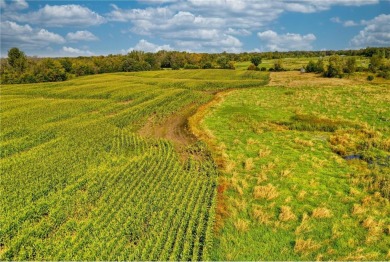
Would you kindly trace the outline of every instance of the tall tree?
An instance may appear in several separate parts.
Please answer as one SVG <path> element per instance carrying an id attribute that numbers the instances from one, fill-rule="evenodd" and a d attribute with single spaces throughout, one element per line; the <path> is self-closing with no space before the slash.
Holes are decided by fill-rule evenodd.
<path id="1" fill-rule="evenodd" d="M 23 72 L 26 69 L 27 59 L 24 53 L 25 52 L 20 51 L 18 48 L 14 47 L 15 48 L 11 48 L 8 52 L 8 62 L 10 66 L 14 69 L 19 72 Z"/>

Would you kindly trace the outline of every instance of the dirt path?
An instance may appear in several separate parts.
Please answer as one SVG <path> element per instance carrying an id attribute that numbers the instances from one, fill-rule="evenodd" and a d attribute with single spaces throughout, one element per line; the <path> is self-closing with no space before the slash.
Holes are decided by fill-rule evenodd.
<path id="1" fill-rule="evenodd" d="M 146 137 L 167 139 L 171 141 L 179 152 L 184 151 L 182 150 L 197 141 L 196 137 L 189 131 L 188 126 L 188 118 L 195 113 L 197 108 L 195 104 L 191 104 L 186 106 L 181 110 L 174 114 L 168 117 L 161 123 L 155 123 L 154 118 L 149 119 L 145 125 L 139 130 L 139 134 Z"/>

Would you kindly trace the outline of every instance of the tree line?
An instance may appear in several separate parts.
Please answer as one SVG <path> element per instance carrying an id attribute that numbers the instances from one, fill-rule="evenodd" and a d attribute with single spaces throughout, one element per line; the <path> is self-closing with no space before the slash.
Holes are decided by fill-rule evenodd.
<path id="1" fill-rule="evenodd" d="M 325 77 L 334 78 L 341 78 L 347 74 L 351 74 L 357 72 L 365 72 L 367 71 L 377 75 L 378 77 L 382 77 L 386 79 L 390 79 L 390 63 L 388 58 L 387 60 L 382 52 L 377 52 L 370 57 L 369 62 L 368 69 L 357 65 L 355 56 L 343 57 L 345 56 L 334 55 L 330 56 L 327 60 L 327 65 L 325 66 L 324 58 L 321 57 L 315 62 L 311 59 L 305 68 L 306 72 L 312 72 L 320 74 Z M 374 80 L 372 75 L 368 77 L 368 80 Z"/>
<path id="2" fill-rule="evenodd" d="M 252 61 L 253 65 L 249 70 L 265 70 L 265 68 L 258 69 L 258 65 L 261 63 L 261 59 L 278 59 L 272 71 L 283 71 L 282 62 L 281 58 L 294 57 L 313 57 L 345 55 L 352 56 L 362 56 L 371 57 L 376 56 L 386 58 L 390 58 L 390 48 L 369 48 L 358 50 L 324 51 L 301 51 L 250 53 L 246 52 L 238 54 L 232 53 L 193 53 L 174 51 L 160 51 L 156 53 L 147 53 L 140 51 L 132 51 L 125 55 L 115 55 L 69 58 L 71 57 L 59 58 L 45 58 L 27 57 L 24 52 L 15 47 L 9 50 L 7 58 L 1 59 L 0 68 L 0 81 L 4 84 L 29 83 L 63 81 L 78 76 L 117 72 L 127 72 L 169 69 L 176 70 L 181 68 L 188 69 L 210 69 L 214 68 L 227 69 L 235 69 L 234 62 Z"/>

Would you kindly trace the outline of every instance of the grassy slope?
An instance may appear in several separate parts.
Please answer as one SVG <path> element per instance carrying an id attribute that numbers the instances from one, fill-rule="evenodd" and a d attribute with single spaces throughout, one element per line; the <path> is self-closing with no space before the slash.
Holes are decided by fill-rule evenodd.
<path id="1" fill-rule="evenodd" d="M 216 70 L 194 70 L 190 71 L 163 71 L 136 73 L 120 73 L 83 77 L 60 83 L 46 83 L 22 85 L 1 85 L 1 98 L 0 221 L 0 259 L 23 260 L 147 260 L 206 259 L 209 255 L 207 249 L 210 238 L 216 172 L 213 163 L 200 143 L 189 145 L 187 157 L 196 154 L 196 159 L 181 161 L 171 143 L 166 140 L 140 137 L 137 133 L 150 118 L 157 123 L 163 122 L 171 115 L 190 105 L 196 107 L 210 100 L 213 92 L 227 88 L 253 86 L 263 81 L 253 73 Z"/>
<path id="2" fill-rule="evenodd" d="M 355 82 L 344 85 L 344 80 L 336 80 L 329 86 L 323 83 L 316 84 L 316 79 L 309 76 L 306 86 L 283 87 L 283 76 L 278 86 L 234 91 L 225 96 L 218 106 L 212 107 L 203 124 L 223 162 L 224 174 L 219 183 L 229 187 L 223 194 L 224 203 L 219 208 L 219 213 L 225 213 L 224 226 L 220 229 L 215 248 L 215 260 L 244 260 L 361 259 L 390 259 L 388 248 L 390 244 L 390 203 L 383 195 L 389 187 L 389 148 L 390 90 L 387 83 L 372 85 Z M 372 166 L 361 160 L 346 161 L 334 152 L 341 140 L 366 143 L 368 138 L 359 136 L 357 130 L 374 131 L 373 136 L 382 148 L 371 146 L 361 154 L 381 155 L 388 166 Z M 382 175 L 384 187 L 367 180 L 372 172 Z M 317 121 L 340 130 L 333 132 L 323 132 Z M 286 72 L 275 75 L 287 74 L 289 82 L 301 77 L 298 73 Z M 354 147 L 343 144 L 346 154 L 355 154 Z M 298 116 L 309 117 L 309 121 L 301 117 L 301 122 L 294 120 Z M 338 139 L 342 139 L 334 144 L 329 143 Z"/>

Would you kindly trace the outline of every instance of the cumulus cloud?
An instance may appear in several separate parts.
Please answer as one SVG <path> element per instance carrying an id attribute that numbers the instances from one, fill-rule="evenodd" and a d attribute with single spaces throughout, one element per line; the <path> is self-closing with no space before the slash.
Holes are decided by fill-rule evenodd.
<path id="1" fill-rule="evenodd" d="M 126 31 L 134 34 L 160 38 L 173 42 L 178 49 L 192 44 L 191 50 L 198 51 L 208 51 L 210 47 L 214 46 L 221 51 L 229 48 L 237 50 L 243 47 L 239 38 L 247 36 L 262 29 L 278 18 L 282 13 L 289 12 L 311 13 L 327 10 L 334 6 L 358 6 L 378 3 L 379 0 L 334 0 L 330 1 L 320 0 L 307 0 L 303 1 L 293 0 L 276 1 L 270 0 L 255 1 L 251 0 L 157 0 L 152 2 L 159 5 L 145 8 L 133 9 L 123 9 L 111 4 L 112 10 L 105 16 L 111 21 L 130 23 L 130 28 Z M 344 26 L 354 26 L 353 21 L 346 21 Z M 312 46 L 301 44 L 307 49 Z M 141 2 L 149 3 L 149 0 L 141 0 Z M 226 43 L 233 44 L 228 47 Z M 313 41 L 308 37 L 307 41 Z"/>
<path id="2" fill-rule="evenodd" d="M 332 1 L 326 0 L 317 0 L 295 1 L 288 1 L 284 0 L 286 1 L 281 1 L 278 3 L 284 5 L 284 9 L 287 11 L 306 13 L 311 13 L 323 11 L 328 10 L 333 6 L 358 6 L 376 4 L 380 1 L 378 0 L 330 0 Z"/>
<path id="3" fill-rule="evenodd" d="M 362 48 L 369 46 L 390 46 L 390 15 L 382 14 L 369 21 L 361 21 L 365 26 L 365 28 L 359 32 L 359 34 L 352 38 L 350 44 L 354 47 Z"/>
<path id="4" fill-rule="evenodd" d="M 312 45 L 311 47 L 312 42 L 316 40 L 316 38 L 314 34 L 303 35 L 291 33 L 283 34 L 279 34 L 271 30 L 266 30 L 268 31 L 260 32 L 257 34 L 261 41 L 265 43 L 268 50 L 273 51 L 278 51 L 301 50 L 312 50 Z"/>
<path id="5" fill-rule="evenodd" d="M 8 16 L 14 20 L 21 22 L 28 22 L 32 24 L 38 24 L 50 27 L 78 26 L 83 26 L 81 27 L 103 24 L 106 20 L 102 16 L 90 10 L 89 8 L 78 5 L 72 5 L 46 5 L 42 8 L 36 11 L 23 14 L 9 14 Z"/>
<path id="6" fill-rule="evenodd" d="M 122 53 L 125 53 L 130 52 L 134 50 L 141 51 L 150 52 L 154 53 L 160 51 L 160 50 L 164 50 L 168 51 L 173 50 L 170 46 L 171 45 L 162 45 L 160 46 L 149 42 L 143 39 L 142 38 L 134 47 L 127 49 L 129 50 L 122 50 Z"/>
<path id="7" fill-rule="evenodd" d="M 65 39 L 62 36 L 44 29 L 33 29 L 29 24 L 21 25 L 11 21 L 5 21 L 1 23 L 1 35 L 2 51 L 11 47 L 15 46 L 28 49 L 33 48 L 37 48 L 46 47 L 52 44 L 60 44 L 65 43 Z"/>
<path id="8" fill-rule="evenodd" d="M 63 46 L 62 48 L 62 52 L 63 51 L 68 54 L 70 55 L 79 56 L 80 56 L 84 55 L 89 56 L 94 54 L 88 50 L 82 50 L 75 48 Z"/>
<path id="9" fill-rule="evenodd" d="M 28 3 L 24 0 L 14 0 L 7 4 L 5 0 L 0 0 L 0 8 L 4 9 L 8 9 L 6 10 L 9 11 L 21 10 L 25 9 L 29 7 Z"/>
<path id="10" fill-rule="evenodd" d="M 99 39 L 95 36 L 95 35 L 88 31 L 77 31 L 73 33 L 73 32 L 68 33 L 66 37 L 69 41 L 77 42 L 78 41 L 95 41 Z"/>

